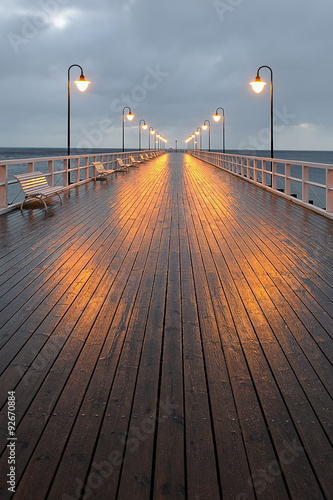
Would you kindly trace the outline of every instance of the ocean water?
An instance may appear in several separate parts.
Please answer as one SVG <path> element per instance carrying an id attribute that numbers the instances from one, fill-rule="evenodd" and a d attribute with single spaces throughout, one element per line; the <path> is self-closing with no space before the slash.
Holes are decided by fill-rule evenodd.
<path id="1" fill-rule="evenodd" d="M 0 160 L 8 160 L 25 159 L 46 157 L 61 156 L 67 156 L 67 148 L 39 148 L 35 147 L 25 148 L 6 148 L 2 147 L 0 150 Z M 79 154 L 110 153 L 120 152 L 120 149 L 108 149 L 106 148 L 104 149 L 89 150 L 82 152 L 81 149 Z M 73 147 L 71 151 L 73 155 L 77 154 Z"/>
<path id="2" fill-rule="evenodd" d="M 6 148 L 2 147 L 0 150 L 0 160 L 9 160 L 35 158 L 58 156 L 66 156 L 67 152 L 67 148 L 39 148 L 35 147 L 25 148 Z M 301 151 L 291 150 L 276 150 L 274 153 L 275 158 L 311 162 L 316 163 L 333 164 L 333 151 L 309 151 L 305 150 Z M 270 151 L 234 150 L 227 150 L 227 153 L 240 154 L 250 156 L 270 157 Z M 88 150 L 85 152 L 80 151 L 79 154 L 110 153 L 120 152 L 120 149 L 115 149 L 107 148 L 99 149 Z M 72 154 L 76 154 L 74 147 L 72 150 Z M 220 150 L 216 150 L 215 151 L 220 152 Z"/>

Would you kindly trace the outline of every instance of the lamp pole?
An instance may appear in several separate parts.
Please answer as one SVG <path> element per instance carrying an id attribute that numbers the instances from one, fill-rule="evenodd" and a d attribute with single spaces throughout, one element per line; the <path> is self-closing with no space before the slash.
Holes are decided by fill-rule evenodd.
<path id="1" fill-rule="evenodd" d="M 132 114 L 131 109 L 127 106 L 126 105 L 123 109 L 122 114 L 122 150 L 124 153 L 125 149 L 125 113 L 124 115 L 125 109 L 128 109 L 129 111 L 127 115 L 127 119 L 130 121 L 133 120 L 134 116 L 134 114 Z"/>
<path id="2" fill-rule="evenodd" d="M 147 125 L 145 121 L 146 120 L 141 119 L 139 122 L 139 152 L 141 149 L 141 128 L 145 130 L 146 130 L 148 126 Z M 141 124 L 142 121 L 142 126 Z"/>
<path id="3" fill-rule="evenodd" d="M 211 148 L 210 143 L 211 145 L 210 136 L 210 122 L 209 120 L 205 120 L 204 123 L 201 128 L 204 130 L 207 130 L 207 127 L 209 132 L 208 137 L 208 149 L 210 152 Z M 208 125 L 206 123 L 207 121 Z"/>
<path id="4" fill-rule="evenodd" d="M 216 110 L 215 115 L 213 115 L 213 119 L 217 122 L 220 120 L 221 116 L 220 114 L 219 116 L 218 110 L 222 110 L 222 150 L 224 154 L 225 152 L 225 115 L 224 108 L 220 107 L 219 106 Z"/>
<path id="5" fill-rule="evenodd" d="M 274 156 L 273 139 L 273 71 L 269 66 L 263 65 L 258 68 L 256 77 L 254 81 L 250 83 L 255 93 L 260 93 L 266 84 L 267 83 L 260 79 L 259 73 L 262 68 L 267 68 L 270 72 L 271 79 L 270 82 L 270 140 L 271 158 L 275 157 Z"/>
<path id="6" fill-rule="evenodd" d="M 151 149 L 150 142 L 150 135 L 154 135 L 155 133 L 155 131 L 153 127 L 149 127 L 149 133 L 148 137 L 149 145 L 148 143 L 149 150 Z"/>
<path id="7" fill-rule="evenodd" d="M 68 75 L 67 98 L 68 103 L 67 116 L 67 156 L 70 156 L 70 151 L 71 147 L 70 140 L 70 70 L 74 67 L 78 67 L 81 71 L 79 79 L 74 82 L 76 85 L 79 91 L 84 92 L 88 87 L 91 82 L 85 79 L 83 72 L 83 70 L 81 66 L 77 64 L 72 64 L 68 69 Z M 68 184 L 70 184 L 70 161 L 68 158 Z"/>
<path id="8" fill-rule="evenodd" d="M 201 151 L 202 147 L 202 138 L 201 129 L 202 128 L 198 127 L 195 133 L 198 137 L 198 134 L 200 138 L 199 139 L 199 148 Z"/>

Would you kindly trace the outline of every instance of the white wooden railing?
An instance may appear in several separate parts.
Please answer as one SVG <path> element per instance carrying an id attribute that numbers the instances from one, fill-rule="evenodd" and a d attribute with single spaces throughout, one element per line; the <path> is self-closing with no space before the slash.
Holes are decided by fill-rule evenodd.
<path id="1" fill-rule="evenodd" d="M 141 151 L 130 151 L 123 153 L 104 153 L 87 155 L 83 155 L 35 158 L 31 159 L 0 160 L 0 214 L 4 213 L 18 207 L 23 198 L 23 194 L 20 190 L 18 182 L 13 175 L 37 171 L 42 171 L 48 179 L 49 186 L 64 186 L 64 189 L 69 189 L 90 181 L 94 179 L 94 170 L 92 162 L 97 161 L 101 161 L 104 165 L 106 169 L 114 169 L 118 168 L 116 158 L 122 158 L 127 161 L 131 155 L 137 160 L 141 154 L 150 153 L 163 154 L 165 150 L 143 150 Z"/>
<path id="2" fill-rule="evenodd" d="M 333 217 L 333 165 L 290 160 L 251 156 L 243 156 L 234 154 L 211 152 L 203 150 L 189 150 L 188 153 L 215 166 L 226 170 L 239 177 L 272 191 L 297 203 L 320 213 L 332 219 Z"/>

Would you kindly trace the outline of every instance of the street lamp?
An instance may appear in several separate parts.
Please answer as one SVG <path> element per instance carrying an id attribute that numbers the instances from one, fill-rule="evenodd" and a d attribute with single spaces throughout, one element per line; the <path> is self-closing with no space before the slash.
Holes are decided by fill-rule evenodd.
<path id="1" fill-rule="evenodd" d="M 144 131 L 145 130 L 149 127 L 148 126 L 145 121 L 146 120 L 141 119 L 139 122 L 139 152 L 141 149 L 141 127 Z M 141 122 L 143 122 L 142 124 L 141 126 Z"/>
<path id="2" fill-rule="evenodd" d="M 207 130 L 208 127 L 209 135 L 209 145 L 208 149 L 210 152 L 210 122 L 209 120 L 205 120 L 203 125 L 200 127 L 204 130 Z M 208 122 L 208 125 L 205 123 Z"/>
<path id="3" fill-rule="evenodd" d="M 274 154 L 273 143 L 273 74 L 272 69 L 268 66 L 262 66 L 257 70 L 257 74 L 255 80 L 249 83 L 254 91 L 254 92 L 259 93 L 263 90 L 266 84 L 266 82 L 262 81 L 260 78 L 259 73 L 260 69 L 265 68 L 269 69 L 270 71 L 271 78 L 270 85 L 270 125 L 271 147 L 271 157 L 272 159 Z"/>
<path id="4" fill-rule="evenodd" d="M 81 74 L 79 78 L 79 79 L 74 82 L 76 85 L 79 91 L 84 92 L 88 87 L 91 82 L 85 79 L 83 72 L 83 70 L 81 66 L 76 64 L 72 64 L 68 69 L 68 90 L 67 94 L 68 98 L 67 129 L 67 156 L 70 156 L 70 71 L 72 67 L 77 67 L 81 70 Z M 70 185 L 70 174 L 69 167 L 70 169 L 69 159 L 68 160 L 68 182 Z"/>
<path id="5" fill-rule="evenodd" d="M 149 150 L 151 149 L 150 142 L 150 135 L 154 135 L 155 133 L 155 131 L 153 127 L 149 127 L 149 131 L 148 140 L 149 144 L 148 145 Z"/>
<path id="6" fill-rule="evenodd" d="M 222 110 L 222 149 L 224 154 L 225 152 L 225 115 L 224 110 L 222 107 L 218 107 L 216 110 L 216 112 L 214 116 L 213 114 L 213 118 L 215 122 L 219 122 L 221 116 L 218 112 L 218 110 Z"/>
<path id="7" fill-rule="evenodd" d="M 125 113 L 124 115 L 125 109 L 128 109 L 129 111 L 126 117 L 129 121 L 132 121 L 134 117 L 134 114 L 132 114 L 131 109 L 127 106 L 126 105 L 123 109 L 122 114 L 122 150 L 124 153 L 125 149 Z"/>
<path id="8" fill-rule="evenodd" d="M 160 137 L 161 137 L 158 131 L 156 131 L 155 140 L 155 149 L 159 149 L 160 145 Z"/>
<path id="9" fill-rule="evenodd" d="M 202 136 L 200 127 L 198 127 L 195 132 L 195 133 L 198 137 L 198 135 L 200 136 L 199 143 L 199 147 L 201 151 L 202 147 Z"/>

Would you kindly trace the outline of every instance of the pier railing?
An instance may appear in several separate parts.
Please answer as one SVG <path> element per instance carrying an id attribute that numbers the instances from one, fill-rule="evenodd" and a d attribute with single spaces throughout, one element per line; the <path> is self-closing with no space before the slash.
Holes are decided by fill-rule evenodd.
<path id="1" fill-rule="evenodd" d="M 0 215 L 19 206 L 24 196 L 19 187 L 18 181 L 13 177 L 14 175 L 37 171 L 41 171 L 46 175 L 50 186 L 64 186 L 64 190 L 68 189 L 93 180 L 95 175 L 92 162 L 99 161 L 103 164 L 106 169 L 118 169 L 117 158 L 121 158 L 126 162 L 132 156 L 136 160 L 140 159 L 141 154 L 164 153 L 164 150 L 143 150 L 141 151 L 134 151 L 92 154 L 51 157 L 32 158 L 28 159 L 0 160 Z"/>
<path id="2" fill-rule="evenodd" d="M 239 177 L 272 191 L 297 203 L 325 215 L 330 218 L 333 218 L 333 165 L 290 160 L 251 156 L 244 156 L 232 154 L 212 152 L 201 150 L 189 150 L 188 153 L 215 166 L 226 170 Z"/>

